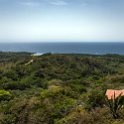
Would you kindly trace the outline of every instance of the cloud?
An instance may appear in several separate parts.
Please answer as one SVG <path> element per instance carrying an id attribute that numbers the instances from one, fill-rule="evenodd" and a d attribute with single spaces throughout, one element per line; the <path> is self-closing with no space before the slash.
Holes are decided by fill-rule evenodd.
<path id="1" fill-rule="evenodd" d="M 60 0 L 56 0 L 58 1 L 54 1 L 50 3 L 50 4 L 58 6 L 63 6 L 69 4 L 67 2 Z"/>
<path id="2" fill-rule="evenodd" d="M 37 2 L 30 1 L 26 1 L 24 2 L 20 2 L 20 4 L 25 6 L 32 7 L 38 6 L 40 4 Z"/>

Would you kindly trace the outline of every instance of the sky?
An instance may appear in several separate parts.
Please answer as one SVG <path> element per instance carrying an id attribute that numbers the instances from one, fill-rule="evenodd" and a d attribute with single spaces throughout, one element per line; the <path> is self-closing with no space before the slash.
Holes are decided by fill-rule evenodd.
<path id="1" fill-rule="evenodd" d="M 86 42 L 90 41 L 101 42 L 105 41 L 106 42 L 110 41 L 114 42 L 124 42 L 124 0 L 0 0 L 0 42 L 10 42 L 14 41 L 19 42 L 31 42 L 35 41 L 42 42 L 49 42 L 53 41 L 58 42 L 73 42 L 77 41 Z"/>

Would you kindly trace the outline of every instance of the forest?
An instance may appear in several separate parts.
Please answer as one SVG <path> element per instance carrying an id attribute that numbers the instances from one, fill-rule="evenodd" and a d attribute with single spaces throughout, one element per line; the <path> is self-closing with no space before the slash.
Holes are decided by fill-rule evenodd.
<path id="1" fill-rule="evenodd" d="M 12 52 L 0 52 L 0 124 L 124 124 L 124 100 L 121 96 L 121 104 L 118 100 L 117 104 L 111 100 L 112 106 L 108 106 L 106 98 L 105 93 L 107 89 L 113 89 L 120 90 L 124 89 L 124 55 L 109 54 L 103 55 L 69 54 L 55 54 L 47 53 L 40 56 L 34 56 L 33 53 L 19 52 L 16 53 Z M 114 118 L 110 107 L 111 107 L 118 116 Z M 120 107 L 120 103 L 122 106 Z"/>

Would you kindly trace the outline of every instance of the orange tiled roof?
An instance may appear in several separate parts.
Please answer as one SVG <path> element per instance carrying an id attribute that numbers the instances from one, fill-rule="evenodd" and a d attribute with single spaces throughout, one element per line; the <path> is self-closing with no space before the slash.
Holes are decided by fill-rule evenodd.
<path id="1" fill-rule="evenodd" d="M 114 94 L 115 94 L 115 98 L 117 98 L 119 95 L 124 96 L 124 90 L 118 90 L 108 89 L 106 92 L 106 97 L 107 95 L 108 99 L 113 99 L 114 98 Z"/>

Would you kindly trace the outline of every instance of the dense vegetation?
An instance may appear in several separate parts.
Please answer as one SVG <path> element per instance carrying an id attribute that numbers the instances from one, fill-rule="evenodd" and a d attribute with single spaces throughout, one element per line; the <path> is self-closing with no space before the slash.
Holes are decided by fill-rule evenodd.
<path id="1" fill-rule="evenodd" d="M 100 56 L 90 55 L 73 55 L 45 54 L 41 56 L 33 56 L 29 53 L 2 53 L 1 51 L 0 56 L 0 124 L 124 124 L 124 112 L 123 108 L 119 111 L 117 119 L 114 119 L 109 109 L 106 105 L 105 97 L 105 93 L 106 89 L 124 89 L 124 56 L 114 55 L 104 55 Z"/>

